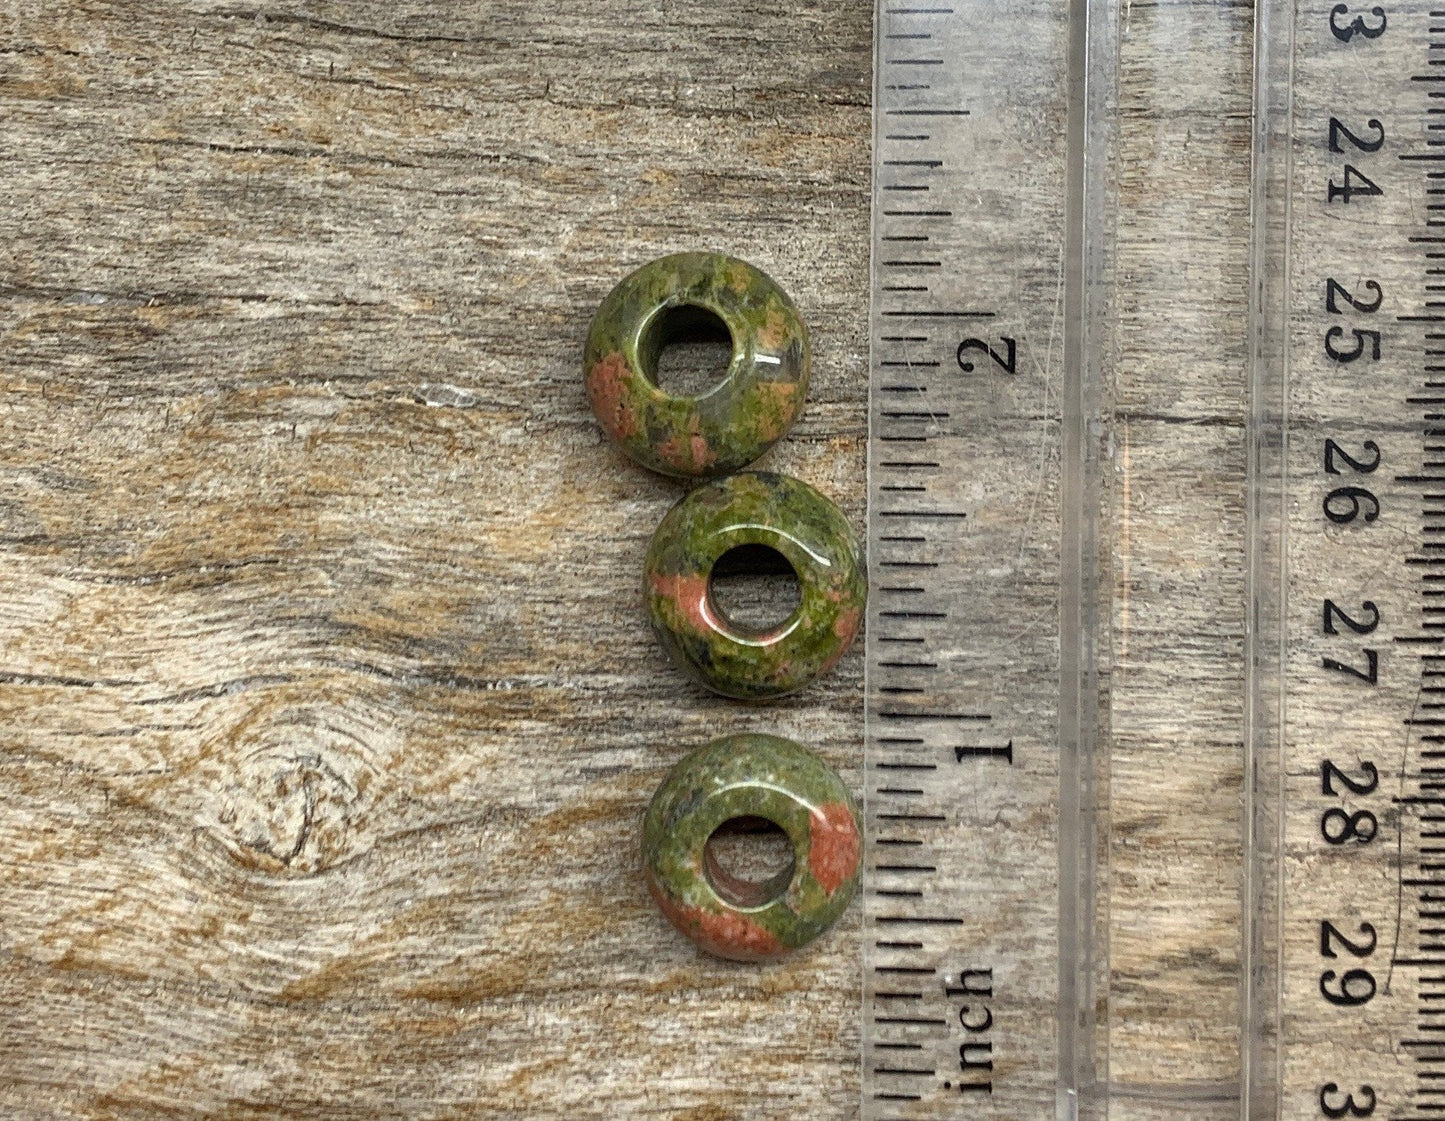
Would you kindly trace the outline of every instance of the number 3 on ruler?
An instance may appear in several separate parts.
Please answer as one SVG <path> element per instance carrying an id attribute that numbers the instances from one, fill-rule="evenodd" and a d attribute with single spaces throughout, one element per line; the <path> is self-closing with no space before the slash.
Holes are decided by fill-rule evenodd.
<path id="1" fill-rule="evenodd" d="M 1375 1111 L 1376 1100 L 1373 1088 L 1365 1084 L 1353 1093 L 1344 1095 L 1336 1083 L 1331 1082 L 1324 1085 L 1320 1090 L 1319 1101 L 1321 1112 L 1326 1118 L 1363 1117 L 1369 1116 Z M 1368 1100 L 1363 1104 L 1356 1103 L 1355 1094 L 1363 1096 L 1368 1095 Z M 1341 1096 L 1345 1097 L 1343 1103 L 1337 1102 Z"/>
<path id="2" fill-rule="evenodd" d="M 1365 16 L 1357 16 L 1348 24 L 1343 26 L 1337 21 L 1339 17 L 1349 15 L 1349 6 L 1342 3 L 1334 6 L 1330 16 L 1330 28 L 1335 37 L 1343 42 L 1349 42 L 1356 33 L 1367 39 L 1377 38 L 1385 32 L 1387 24 L 1386 13 L 1382 7 L 1372 7 L 1370 14 L 1378 20 L 1378 24 L 1366 25 Z"/>

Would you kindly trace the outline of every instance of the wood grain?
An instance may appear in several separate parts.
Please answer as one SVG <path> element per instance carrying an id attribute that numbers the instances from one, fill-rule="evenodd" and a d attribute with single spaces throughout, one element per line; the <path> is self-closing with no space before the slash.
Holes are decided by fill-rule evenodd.
<path id="1" fill-rule="evenodd" d="M 581 390 L 579 346 L 593 307 L 624 271 L 662 252 L 708 245 L 748 256 L 785 283 L 814 327 L 817 358 L 811 409 L 772 462 L 829 492 L 861 519 L 871 14 L 863 7 L 639 4 L 176 4 L 11 4 L 5 23 L 3 153 L 9 176 L 4 301 L 3 753 L 0 911 L 0 1112 L 14 1118 L 304 1117 L 846 1116 L 856 1105 L 858 955 L 851 927 L 776 970 L 704 960 L 654 912 L 636 872 L 639 816 L 658 780 L 685 749 L 721 732 L 765 728 L 812 742 L 857 782 L 860 659 L 792 703 L 750 710 L 702 695 L 666 666 L 642 614 L 639 571 L 647 536 L 680 490 L 629 465 L 601 439 Z"/>
<path id="2" fill-rule="evenodd" d="M 706 247 L 746 255 L 787 287 L 814 331 L 815 364 L 809 411 L 764 465 L 802 476 L 863 521 L 872 6 L 843 0 L 762 3 L 263 0 L 253 3 L 10 0 L 0 13 L 0 152 L 7 183 L 0 215 L 0 533 L 0 852 L 0 1113 L 19 1119 L 667 1117 L 685 1121 L 856 1116 L 859 967 L 856 912 L 814 950 L 767 970 L 701 958 L 652 909 L 635 868 L 640 812 L 683 749 L 726 731 L 769 730 L 815 745 L 857 788 L 861 747 L 861 656 L 794 700 L 749 710 L 690 688 L 664 661 L 643 621 L 639 568 L 648 534 L 680 490 L 633 467 L 601 439 L 582 392 L 578 356 L 590 311 L 624 271 L 666 251 Z M 1240 4 L 1134 4 L 1124 21 L 1118 349 L 1134 568 L 1125 574 L 1134 677 L 1114 674 L 1113 1073 L 1146 1105 L 1161 1081 L 1196 1087 L 1195 1106 L 1161 1116 L 1224 1117 L 1236 1060 L 1239 615 L 1176 628 L 1198 572 L 1241 548 L 1244 199 L 1202 182 L 1247 170 L 1249 7 Z M 1154 728 L 1142 713 L 1162 697 L 1179 719 Z"/>
<path id="3" fill-rule="evenodd" d="M 1117 1097 L 1112 1117 L 1129 1121 L 1234 1119 L 1239 1113 L 1240 884 L 1243 867 L 1242 785 L 1247 343 L 1252 7 L 1233 3 L 1128 4 L 1121 15 L 1115 315 L 1110 331 L 1114 358 L 1112 663 L 1108 700 L 1111 740 L 1109 867 L 1109 1072 Z"/>

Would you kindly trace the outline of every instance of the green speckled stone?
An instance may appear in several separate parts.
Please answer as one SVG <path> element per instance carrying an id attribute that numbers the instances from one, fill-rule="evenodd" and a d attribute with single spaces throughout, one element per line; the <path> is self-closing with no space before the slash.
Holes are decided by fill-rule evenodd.
<path id="1" fill-rule="evenodd" d="M 842 512 L 830 500 L 799 480 L 773 473 L 751 471 L 708 483 L 693 490 L 666 515 L 653 536 L 646 557 L 646 598 L 653 626 L 673 662 L 708 688 L 735 699 L 765 699 L 793 692 L 831 668 L 849 647 L 859 629 L 868 590 L 859 544 Z M 734 625 L 714 604 L 709 581 L 714 564 L 731 548 L 742 545 L 765 545 L 779 552 L 792 564 L 801 588 L 800 603 L 787 620 L 771 630 L 757 633 Z"/>
<path id="2" fill-rule="evenodd" d="M 793 741 L 770 735 L 746 734 L 721 738 L 691 753 L 674 767 L 650 803 L 644 822 L 643 851 L 646 878 L 653 897 L 672 924 L 708 952 L 734 961 L 773 960 L 812 941 L 832 925 L 845 909 L 856 891 L 862 839 L 856 803 L 838 775 L 813 753 Z M 787 885 L 755 885 L 736 881 L 712 863 L 705 844 L 723 822 L 740 817 L 760 817 L 776 823 L 791 841 L 795 863 Z"/>
<path id="3" fill-rule="evenodd" d="M 804 404 L 810 367 L 808 332 L 794 304 L 767 275 L 746 262 L 718 253 L 684 253 L 655 260 L 629 275 L 607 296 L 594 316 L 583 354 L 586 390 L 603 429 L 638 463 L 664 474 L 683 477 L 708 477 L 729 474 L 756 460 L 788 430 Z M 670 311 L 688 307 L 704 309 L 719 317 L 732 335 L 733 354 L 725 379 L 699 396 L 672 396 L 655 385 L 656 358 L 664 341 L 661 327 Z"/>

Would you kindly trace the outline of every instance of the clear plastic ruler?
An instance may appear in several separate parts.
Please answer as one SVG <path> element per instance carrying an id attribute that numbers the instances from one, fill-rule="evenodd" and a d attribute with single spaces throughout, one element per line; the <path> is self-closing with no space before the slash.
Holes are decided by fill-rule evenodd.
<path id="1" fill-rule="evenodd" d="M 1359 4 L 1290 1 L 1261 6 L 1257 48 L 1255 461 L 1251 758 L 1252 954 L 1244 1037 L 1250 1042 L 1249 1117 L 1428 1119 L 1445 1116 L 1445 4 L 1398 0 Z"/>
<path id="2" fill-rule="evenodd" d="M 1090 504 L 1089 382 L 1093 286 L 1102 238 L 1098 175 L 1088 155 L 1101 141 L 1110 6 L 1077 0 L 880 0 L 876 25 L 869 553 L 872 583 L 867 636 L 866 842 L 863 1115 L 866 1121 L 899 1118 L 1039 1118 L 1074 1115 L 1088 1055 L 1092 842 L 1088 806 L 1092 744 Z"/>
<path id="3" fill-rule="evenodd" d="M 881 0 L 877 24 L 870 470 L 863 1113 L 864 1119 L 1102 1117 L 1109 1113 L 1092 983 L 1108 966 L 1096 931 L 1093 781 L 1108 761 L 1098 737 L 1096 646 L 1108 643 L 1107 616 L 1094 601 L 1107 518 L 1098 518 L 1102 363 L 1097 336 L 1107 295 L 1109 102 L 1115 5 L 1107 0 Z M 1257 8 L 1251 343 L 1247 692 L 1240 1115 L 1253 1121 L 1375 1117 L 1412 1121 L 1445 1117 L 1445 1 L 1262 0 Z"/>

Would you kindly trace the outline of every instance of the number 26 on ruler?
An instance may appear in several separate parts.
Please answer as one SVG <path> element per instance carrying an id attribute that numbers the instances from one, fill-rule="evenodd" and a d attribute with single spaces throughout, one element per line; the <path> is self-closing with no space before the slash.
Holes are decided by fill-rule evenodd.
<path id="1" fill-rule="evenodd" d="M 1344 260 L 1341 277 L 1323 278 L 1324 326 L 1321 344 L 1325 358 L 1341 376 L 1361 378 L 1382 357 L 1382 334 L 1374 318 L 1386 299 L 1379 281 L 1362 277 Z M 1321 511 L 1326 528 L 1340 532 L 1367 532 L 1380 515 L 1380 500 L 1367 484 L 1381 463 L 1381 449 L 1373 439 L 1350 445 L 1326 437 L 1319 462 L 1327 489 Z M 1387 128 L 1377 117 L 1352 108 L 1319 123 L 1329 153 L 1343 157 L 1342 166 L 1333 166 L 1322 191 L 1329 206 L 1367 207 L 1385 192 L 1371 176 L 1370 158 L 1384 147 Z M 1376 978 L 1367 966 L 1377 947 L 1377 931 L 1372 923 L 1340 924 L 1320 918 L 1318 947 L 1320 956 L 1319 996 L 1328 1007 L 1349 1010 L 1368 1004 L 1377 993 Z M 1373 761 L 1361 760 L 1352 764 L 1325 758 L 1320 761 L 1321 796 L 1328 801 L 1319 818 L 1319 836 L 1331 852 L 1374 842 L 1379 827 L 1375 813 L 1346 803 L 1346 797 L 1365 798 L 1377 792 L 1379 772 Z M 1386 9 L 1337 3 L 1328 14 L 1329 41 L 1362 52 L 1387 32 Z M 1380 626 L 1381 613 L 1372 599 L 1346 603 L 1324 597 L 1320 615 L 1322 634 L 1343 644 L 1355 636 L 1369 636 Z M 1342 689 L 1374 688 L 1379 680 L 1379 649 L 1366 646 L 1356 654 L 1341 648 L 1336 656 L 1321 656 L 1320 670 Z M 1326 1118 L 1368 1117 L 1376 1112 L 1375 1089 L 1352 1079 L 1322 1083 L 1318 1090 L 1319 1113 Z"/>

